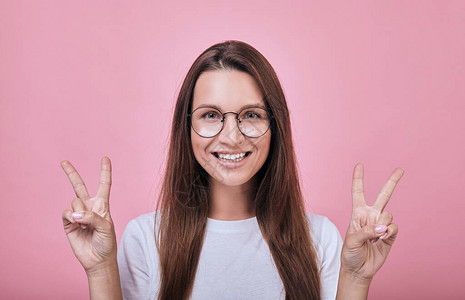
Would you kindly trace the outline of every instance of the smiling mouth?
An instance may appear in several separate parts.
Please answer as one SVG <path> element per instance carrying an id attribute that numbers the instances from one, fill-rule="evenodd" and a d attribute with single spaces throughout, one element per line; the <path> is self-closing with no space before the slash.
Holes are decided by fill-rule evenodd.
<path id="1" fill-rule="evenodd" d="M 250 150 L 249 152 L 242 152 L 246 154 L 242 155 L 238 154 L 229 155 L 231 154 L 224 155 L 222 154 L 220 155 L 219 153 L 215 152 L 212 153 L 215 157 L 222 161 L 229 162 L 237 162 L 241 161 L 247 157 L 251 154 Z"/>

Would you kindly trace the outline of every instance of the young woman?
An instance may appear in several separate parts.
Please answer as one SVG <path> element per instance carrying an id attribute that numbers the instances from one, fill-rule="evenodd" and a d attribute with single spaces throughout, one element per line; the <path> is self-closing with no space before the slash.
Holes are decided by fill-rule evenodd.
<path id="1" fill-rule="evenodd" d="M 192 65 L 182 85 L 174 112 L 167 166 L 157 208 L 154 212 L 143 215 L 129 222 L 122 237 L 118 251 L 113 224 L 109 209 L 109 197 L 111 182 L 111 165 L 108 156 L 101 159 L 101 182 L 96 197 L 90 198 L 84 183 L 73 166 L 67 160 L 61 163 L 73 186 L 77 197 L 72 203 L 72 210 L 63 211 L 64 228 L 74 253 L 86 271 L 92 299 L 150 299 L 366 299 L 371 280 L 386 258 L 398 232 L 390 213 L 383 211 L 404 170 L 395 168 L 372 207 L 366 205 L 363 192 L 363 165 L 357 164 L 354 169 L 352 190 L 353 204 L 352 218 L 343 244 L 337 228 L 325 217 L 305 212 L 295 160 L 288 109 L 280 83 L 271 65 L 258 51 L 248 44 L 237 41 L 227 41 L 212 46 L 203 52 Z"/>

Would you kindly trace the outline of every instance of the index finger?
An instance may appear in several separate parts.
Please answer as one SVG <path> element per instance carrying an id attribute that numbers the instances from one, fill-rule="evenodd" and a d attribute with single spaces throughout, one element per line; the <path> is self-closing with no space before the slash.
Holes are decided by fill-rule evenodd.
<path id="1" fill-rule="evenodd" d="M 63 160 L 60 164 L 63 169 L 68 177 L 72 185 L 74 190 L 77 197 L 85 201 L 89 199 L 90 198 L 87 190 L 85 184 L 77 171 L 74 167 L 69 161 L 65 160 Z"/>
<path id="2" fill-rule="evenodd" d="M 373 206 L 373 207 L 381 212 L 383 211 L 389 200 L 393 192 L 395 187 L 403 175 L 405 171 L 401 168 L 396 168 L 391 175 L 381 190 Z"/>
<path id="3" fill-rule="evenodd" d="M 109 158 L 105 156 L 105 157 L 102 158 L 101 163 L 101 172 L 100 181 L 98 189 L 97 196 L 103 198 L 107 203 L 109 202 L 110 190 L 112 182 L 111 173 L 111 162 Z"/>

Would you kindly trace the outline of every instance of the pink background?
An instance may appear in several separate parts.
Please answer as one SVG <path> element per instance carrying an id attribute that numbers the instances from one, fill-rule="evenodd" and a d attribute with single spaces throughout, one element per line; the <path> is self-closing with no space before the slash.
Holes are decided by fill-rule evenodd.
<path id="1" fill-rule="evenodd" d="M 294 137 L 306 200 L 310 211 L 328 216 L 344 235 L 351 212 L 351 175 L 356 162 L 364 163 L 366 197 L 371 204 L 394 167 L 404 167 L 405 173 L 387 207 L 401 231 L 386 263 L 376 276 L 370 290 L 371 299 L 457 299 L 465 295 L 464 223 L 465 111 L 465 1 L 297 1 L 217 1 L 156 3 L 151 1 L 1 1 L 0 5 L 0 190 L 1 260 L 0 283 L 1 299 L 86 299 L 88 295 L 86 275 L 72 253 L 62 227 L 61 214 L 76 196 L 59 163 L 66 158 L 76 165 L 92 196 L 97 189 L 101 156 L 108 155 L 113 163 L 112 212 L 119 240 L 128 221 L 153 209 L 162 172 L 174 103 L 184 76 L 196 57 L 209 46 L 228 39 L 238 39 L 251 44 L 264 54 L 274 67 L 283 85 L 291 112 Z"/>

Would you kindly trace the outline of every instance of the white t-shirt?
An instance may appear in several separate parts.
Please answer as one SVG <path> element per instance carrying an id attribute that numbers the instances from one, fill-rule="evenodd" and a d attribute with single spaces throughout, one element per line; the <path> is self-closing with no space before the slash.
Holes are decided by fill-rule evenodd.
<path id="1" fill-rule="evenodd" d="M 285 293 L 283 285 L 268 246 L 262 235 L 255 217 L 249 219 L 234 221 L 224 221 L 208 218 L 204 242 L 200 255 L 191 300 L 206 299 L 285 299 Z M 124 299 L 132 300 L 157 299 L 160 279 L 159 269 L 158 252 L 155 245 L 154 232 L 154 212 L 139 216 L 129 222 L 122 236 L 118 250 L 118 263 L 121 282 Z M 326 217 L 306 212 L 307 217 L 310 221 L 311 235 L 316 246 L 321 268 L 322 299 L 335 299 L 337 288 L 340 264 L 340 255 L 343 243 L 340 233 L 334 224 Z"/>

